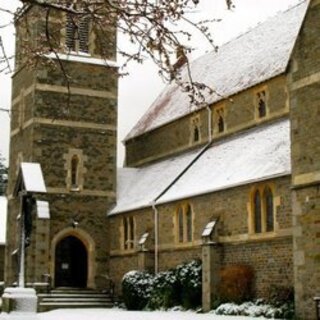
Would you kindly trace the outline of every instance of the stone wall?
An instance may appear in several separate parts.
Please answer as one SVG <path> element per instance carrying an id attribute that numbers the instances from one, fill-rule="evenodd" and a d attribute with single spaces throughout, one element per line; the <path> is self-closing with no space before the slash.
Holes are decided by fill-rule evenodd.
<path id="1" fill-rule="evenodd" d="M 211 106 L 212 113 L 211 116 L 213 139 L 219 139 L 225 136 L 259 124 L 264 121 L 287 115 L 289 109 L 286 79 L 284 76 L 279 76 L 261 85 L 249 89 Z M 208 142 L 208 109 L 203 109 L 196 113 L 192 113 L 184 117 L 141 135 L 131 139 L 125 142 L 126 150 L 126 166 L 138 166 L 148 162 L 153 161 L 194 148 L 200 145 Z M 260 90 L 265 90 L 267 94 L 267 117 L 258 119 L 256 113 L 256 93 Z M 220 107 L 224 108 L 225 120 L 225 133 L 217 133 L 217 121 L 215 111 Z M 192 117 L 199 116 L 200 132 L 200 140 L 195 143 L 192 139 Z"/>
<path id="2" fill-rule="evenodd" d="M 40 163 L 47 189 L 47 195 L 36 194 L 35 198 L 48 201 L 50 208 L 50 220 L 39 219 L 34 211 L 31 245 L 27 248 L 26 265 L 26 282 L 31 283 L 44 281 L 44 274 L 50 274 L 52 278 L 52 285 L 55 285 L 55 249 L 60 240 L 72 235 L 82 242 L 88 254 L 88 277 L 87 286 L 91 288 L 103 286 L 103 274 L 108 273 L 109 231 L 106 213 L 114 205 L 116 193 L 116 154 L 117 124 L 117 69 L 107 67 L 98 63 L 94 64 L 54 59 L 50 61 L 43 57 L 38 57 L 38 65 L 33 69 L 18 63 L 21 68 L 13 75 L 11 135 L 8 196 L 9 200 L 8 243 L 6 255 L 6 281 L 9 286 L 17 279 L 17 255 L 11 255 L 18 247 L 18 230 L 19 198 L 12 192 L 17 178 L 18 166 L 21 161 Z M 63 42 L 64 33 L 61 24 L 66 16 L 53 11 L 49 22 L 51 31 L 60 26 L 57 38 L 58 42 Z M 106 40 L 109 47 L 106 58 L 114 59 L 115 37 L 114 30 L 108 30 Z M 44 20 L 35 21 L 36 16 L 42 9 L 36 8 L 25 13 L 37 26 L 31 24 L 31 31 L 37 32 Z M 29 22 L 23 17 L 17 20 L 18 46 L 19 55 L 23 50 L 20 39 L 24 36 L 24 24 Z M 96 55 L 98 46 L 95 32 L 90 32 L 89 50 Z M 76 169 L 72 173 L 71 162 L 75 155 L 78 160 Z M 37 35 L 31 32 L 30 45 L 35 43 Z"/>
<path id="3" fill-rule="evenodd" d="M 202 252 L 202 242 L 201 235 L 204 228 L 209 221 L 219 218 L 216 235 L 217 242 L 221 244 L 221 258 L 220 265 L 242 264 L 251 265 L 254 269 L 256 278 L 255 289 L 257 296 L 267 296 L 270 285 L 292 286 L 292 224 L 290 190 L 290 177 L 284 177 L 259 183 L 274 186 L 275 231 L 258 234 L 249 233 L 250 195 L 253 188 L 260 185 L 247 185 L 188 199 L 184 199 L 182 203 L 189 203 L 193 211 L 193 242 L 177 243 L 177 228 L 175 216 L 177 209 L 181 202 L 176 202 L 158 206 L 159 218 L 159 270 L 166 270 L 186 261 L 201 258 Z M 121 244 L 123 240 L 122 227 L 123 217 L 133 216 L 135 220 L 135 244 L 146 230 L 151 233 L 146 248 L 154 256 L 154 214 L 152 208 L 127 213 L 110 216 L 111 259 L 110 266 L 111 277 L 119 281 L 125 272 L 138 268 L 137 253 L 139 249 L 137 244 L 134 249 L 124 250 Z"/>
<path id="4" fill-rule="evenodd" d="M 288 76 L 290 92 L 290 107 L 292 153 L 292 185 L 293 233 L 294 265 L 295 298 L 296 306 L 296 314 L 298 319 L 311 320 L 316 319 L 316 311 L 313 297 L 319 296 L 320 278 L 320 190 L 320 128 L 319 124 L 320 114 L 320 43 L 319 39 L 320 21 L 320 0 L 312 0 L 303 25 L 292 56 L 291 66 Z"/>

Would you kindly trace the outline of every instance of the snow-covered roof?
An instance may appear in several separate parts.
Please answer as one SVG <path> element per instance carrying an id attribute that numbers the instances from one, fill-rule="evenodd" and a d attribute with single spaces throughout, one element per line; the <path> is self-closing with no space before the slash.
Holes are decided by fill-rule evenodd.
<path id="1" fill-rule="evenodd" d="M 4 245 L 6 242 L 6 230 L 7 212 L 7 198 L 3 196 L 0 196 L 0 245 Z"/>
<path id="2" fill-rule="evenodd" d="M 109 67 L 113 67 L 117 68 L 118 66 L 117 62 L 116 62 L 112 60 L 100 58 L 95 58 L 88 54 L 83 53 L 71 52 L 67 54 L 59 53 L 56 54 L 52 52 L 48 54 L 43 55 L 47 58 L 52 59 L 58 59 L 68 61 L 83 63 L 97 65 Z"/>
<path id="3" fill-rule="evenodd" d="M 308 0 L 280 13 L 261 24 L 220 47 L 218 52 L 212 52 L 201 57 L 194 61 L 191 66 L 192 72 L 193 81 L 204 83 L 218 92 L 206 97 L 208 102 L 213 103 L 272 78 L 285 72 L 308 5 Z M 126 140 L 154 129 L 186 115 L 191 112 L 189 100 L 187 94 L 182 92 L 175 83 L 171 83 L 162 92 L 144 115 L 127 135 Z M 184 80 L 187 72 L 182 72 Z"/>
<path id="4" fill-rule="evenodd" d="M 235 136 L 216 142 L 202 154 L 199 158 L 165 194 L 158 199 L 156 203 L 165 203 L 185 198 L 225 189 L 252 182 L 290 174 L 291 170 L 290 151 L 290 129 L 289 120 L 286 119 L 252 129 Z M 185 154 L 139 168 L 118 168 L 117 205 L 109 214 L 113 214 L 148 207 L 192 161 L 200 151 L 196 150 Z"/>
<path id="5" fill-rule="evenodd" d="M 16 194 L 19 190 L 22 181 L 25 190 L 28 192 L 33 192 L 46 193 L 46 189 L 42 171 L 41 167 L 39 163 L 33 163 L 23 162 L 20 164 L 20 168 L 15 188 L 15 190 Z"/>

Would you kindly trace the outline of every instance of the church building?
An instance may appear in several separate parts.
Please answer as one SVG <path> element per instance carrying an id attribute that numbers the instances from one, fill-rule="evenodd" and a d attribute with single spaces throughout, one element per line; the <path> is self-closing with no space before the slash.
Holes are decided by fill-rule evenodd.
<path id="1" fill-rule="evenodd" d="M 79 37 L 74 38 L 69 14 L 53 10 L 48 20 L 57 45 L 52 53 L 42 56 L 33 68 L 27 67 L 24 54 L 25 38 L 36 47 L 43 29 L 42 9 L 35 6 L 25 8 L 17 19 L 17 58 L 13 84 L 9 182 L 8 189 L 8 219 L 5 276 L 6 286 L 17 280 L 17 262 L 19 197 L 15 196 L 14 189 L 21 162 L 40 162 L 47 190 L 47 194 L 34 194 L 35 198 L 50 208 L 45 216 L 34 210 L 33 227 L 26 258 L 26 283 L 34 286 L 49 278 L 51 288 L 68 287 L 104 289 L 106 278 L 113 281 L 116 294 L 121 294 L 121 278 L 130 270 L 162 271 L 194 259 L 201 259 L 203 266 L 203 308 L 208 311 L 217 293 L 220 270 L 229 266 L 245 265 L 253 269 L 255 297 L 268 297 L 271 287 L 294 288 L 297 318 L 316 320 L 314 297 L 320 293 L 320 0 L 306 0 L 262 23 L 212 52 L 200 57 L 191 64 L 193 79 L 212 87 L 214 91 L 206 94 L 207 106 L 192 107 L 187 96 L 174 81 L 168 85 L 125 138 L 126 157 L 124 168 L 116 168 L 117 101 L 116 30 L 94 30 L 87 19 L 80 24 Z M 186 71 L 182 65 L 181 76 L 186 79 Z M 62 75 L 60 64 L 63 68 L 68 77 Z M 27 26 L 33 31 L 26 34 Z"/>

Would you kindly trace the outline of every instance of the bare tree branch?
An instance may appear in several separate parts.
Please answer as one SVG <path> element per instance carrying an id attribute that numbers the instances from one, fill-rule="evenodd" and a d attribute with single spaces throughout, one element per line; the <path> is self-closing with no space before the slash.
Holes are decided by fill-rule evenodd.
<path id="1" fill-rule="evenodd" d="M 0 72 L 7 71 L 10 73 L 12 72 L 12 69 L 11 69 L 9 60 L 6 54 L 5 49 L 3 45 L 3 42 L 1 36 L 0 37 L 0 48 L 2 52 L 1 60 L 0 61 L 0 65 L 3 61 L 6 65 L 6 66 L 0 70 Z"/>
<path id="2" fill-rule="evenodd" d="M 28 48 L 28 41 L 22 41 L 23 54 L 28 57 L 28 63 L 37 63 L 38 58 L 52 52 L 65 80 L 70 97 L 70 79 L 59 57 L 59 53 L 64 52 L 69 53 L 54 35 L 49 20 L 51 10 L 55 12 L 62 12 L 72 17 L 72 22 L 76 28 L 80 27 L 82 19 L 89 18 L 93 27 L 100 31 L 101 43 L 109 36 L 105 33 L 115 30 L 127 36 L 132 45 L 130 49 L 118 47 L 118 52 L 125 58 L 124 67 L 131 61 L 142 63 L 149 56 L 159 69 L 159 74 L 167 81 L 175 81 L 189 95 L 192 106 L 202 106 L 205 102 L 205 97 L 214 92 L 213 88 L 209 88 L 204 84 L 198 83 L 193 80 L 188 53 L 194 49 L 188 44 L 193 34 L 183 25 L 185 24 L 200 32 L 212 46 L 213 50 L 218 49 L 215 45 L 208 26 L 218 20 L 193 21 L 190 14 L 194 12 L 201 0 L 76 0 L 20 0 L 25 6 L 17 11 L 16 16 L 19 17 L 24 12 L 35 7 L 42 9 L 46 17 L 45 41 L 40 41 L 41 45 L 33 48 Z M 181 79 L 182 60 L 185 64 L 187 79 Z M 231 0 L 221 0 L 226 2 L 227 7 L 231 9 L 233 5 Z M 109 59 L 110 51 L 101 58 Z M 10 66 L 6 58 L 6 67 Z M 180 52 L 180 56 L 176 56 L 176 52 Z M 4 49 L 2 45 L 2 50 L 5 58 Z M 8 10 L 3 9 L 8 14 Z"/>

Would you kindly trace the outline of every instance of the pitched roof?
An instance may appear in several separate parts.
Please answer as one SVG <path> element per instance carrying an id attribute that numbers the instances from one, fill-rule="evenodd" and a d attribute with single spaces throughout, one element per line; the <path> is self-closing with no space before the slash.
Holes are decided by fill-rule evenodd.
<path id="1" fill-rule="evenodd" d="M 7 212 L 7 201 L 6 197 L 0 196 L 0 245 L 2 245 L 6 243 L 6 230 Z"/>
<path id="2" fill-rule="evenodd" d="M 156 202 L 165 203 L 229 188 L 257 181 L 290 174 L 291 170 L 290 149 L 290 127 L 289 120 L 285 119 L 271 124 L 263 125 L 215 143 L 205 151 L 202 155 L 176 183 Z M 138 169 L 130 168 L 118 168 L 117 205 L 109 214 L 113 214 L 148 207 L 197 155 L 200 150 L 196 150 L 182 155 L 158 162 Z"/>
<path id="3" fill-rule="evenodd" d="M 217 52 L 212 52 L 201 57 L 194 61 L 191 66 L 193 80 L 204 83 L 218 92 L 207 97 L 207 102 L 213 103 L 230 96 L 285 72 L 288 64 L 289 59 L 307 9 L 309 1 L 305 0 L 299 4 L 271 18 L 233 40 L 221 46 Z M 144 115 L 133 128 L 127 136 L 125 140 L 135 137 L 186 115 L 191 112 L 189 100 L 186 93 L 183 93 L 175 83 L 171 83 L 162 92 Z M 186 72 L 182 71 L 182 75 L 186 80 Z"/>

